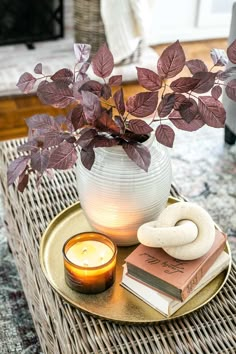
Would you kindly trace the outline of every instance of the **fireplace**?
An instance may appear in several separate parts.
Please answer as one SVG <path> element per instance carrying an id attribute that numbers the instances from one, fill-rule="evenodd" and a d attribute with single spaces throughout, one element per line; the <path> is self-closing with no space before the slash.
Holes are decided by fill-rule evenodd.
<path id="1" fill-rule="evenodd" d="M 0 45 L 19 43 L 24 43 L 31 47 L 32 47 L 34 42 L 39 41 L 43 41 L 63 37 L 64 33 L 63 26 L 63 0 L 9 0 L 0 0 Z"/>

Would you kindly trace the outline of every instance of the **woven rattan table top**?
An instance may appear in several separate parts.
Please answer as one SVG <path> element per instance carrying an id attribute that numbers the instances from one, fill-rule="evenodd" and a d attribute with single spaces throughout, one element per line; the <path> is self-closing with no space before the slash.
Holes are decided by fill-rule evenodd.
<path id="1" fill-rule="evenodd" d="M 236 353 L 236 268 L 233 264 L 230 276 L 225 286 L 215 298 L 202 308 L 189 315 L 173 320 L 157 324 L 147 325 L 123 325 L 100 319 L 84 313 L 64 302 L 62 298 L 53 290 L 46 280 L 40 268 L 38 251 L 41 236 L 46 227 L 53 217 L 66 207 L 78 200 L 78 196 L 74 171 L 56 173 L 55 179 L 44 178 L 40 190 L 36 188 L 34 179 L 30 183 L 29 188 L 22 194 L 18 193 L 14 187 L 7 188 L 6 179 L 6 165 L 17 155 L 16 148 L 23 141 L 19 139 L 0 143 L 0 179 L 5 200 L 6 214 L 6 220 L 9 231 L 9 243 L 13 253 L 43 352 L 48 354 L 109 353 L 135 353 L 139 354 L 168 353 L 204 353 Z M 178 197 L 178 192 L 172 187 L 172 194 Z"/>

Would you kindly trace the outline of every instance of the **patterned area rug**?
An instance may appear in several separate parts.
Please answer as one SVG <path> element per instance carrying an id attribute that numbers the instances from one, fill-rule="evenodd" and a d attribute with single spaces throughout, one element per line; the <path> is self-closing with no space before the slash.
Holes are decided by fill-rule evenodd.
<path id="1" fill-rule="evenodd" d="M 236 262 L 236 145 L 232 147 L 225 146 L 223 140 L 223 130 L 216 130 L 208 128 L 203 128 L 194 134 L 177 131 L 175 147 L 171 153 L 172 159 L 173 173 L 174 181 L 181 192 L 192 201 L 199 204 L 208 210 L 214 219 L 228 235 L 233 257 Z M 8 249 L 6 238 L 6 232 L 3 226 L 2 217 L 3 211 L 0 206 L 0 286 L 1 290 L 0 297 L 0 332 L 1 354 L 14 354 L 16 353 L 27 354 L 41 353 L 41 351 L 24 295 L 14 262 L 13 258 Z"/>

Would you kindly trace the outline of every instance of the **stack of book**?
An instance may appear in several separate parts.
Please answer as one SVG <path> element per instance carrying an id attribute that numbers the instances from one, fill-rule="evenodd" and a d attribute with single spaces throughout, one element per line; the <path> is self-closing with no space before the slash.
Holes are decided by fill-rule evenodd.
<path id="1" fill-rule="evenodd" d="M 148 247 L 140 244 L 125 260 L 123 275 L 121 285 L 148 304 L 166 316 L 170 316 L 181 307 L 209 283 L 229 265 L 230 257 L 224 250 L 226 242 L 226 236 L 216 229 L 216 235 L 214 243 L 212 247 L 208 253 L 197 259 L 189 261 L 184 261 L 175 259 L 167 254 L 162 249 Z"/>

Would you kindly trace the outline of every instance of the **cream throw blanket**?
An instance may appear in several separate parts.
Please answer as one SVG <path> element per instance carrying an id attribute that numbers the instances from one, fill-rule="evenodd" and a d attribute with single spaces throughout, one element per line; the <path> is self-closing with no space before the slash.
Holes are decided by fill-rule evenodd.
<path id="1" fill-rule="evenodd" d="M 150 2 L 155 0 L 101 0 L 101 15 L 104 24 L 107 42 L 112 53 L 113 53 L 115 64 L 119 63 L 132 55 L 140 44 L 143 47 L 147 46 L 147 34 L 149 30 L 151 6 Z"/>

